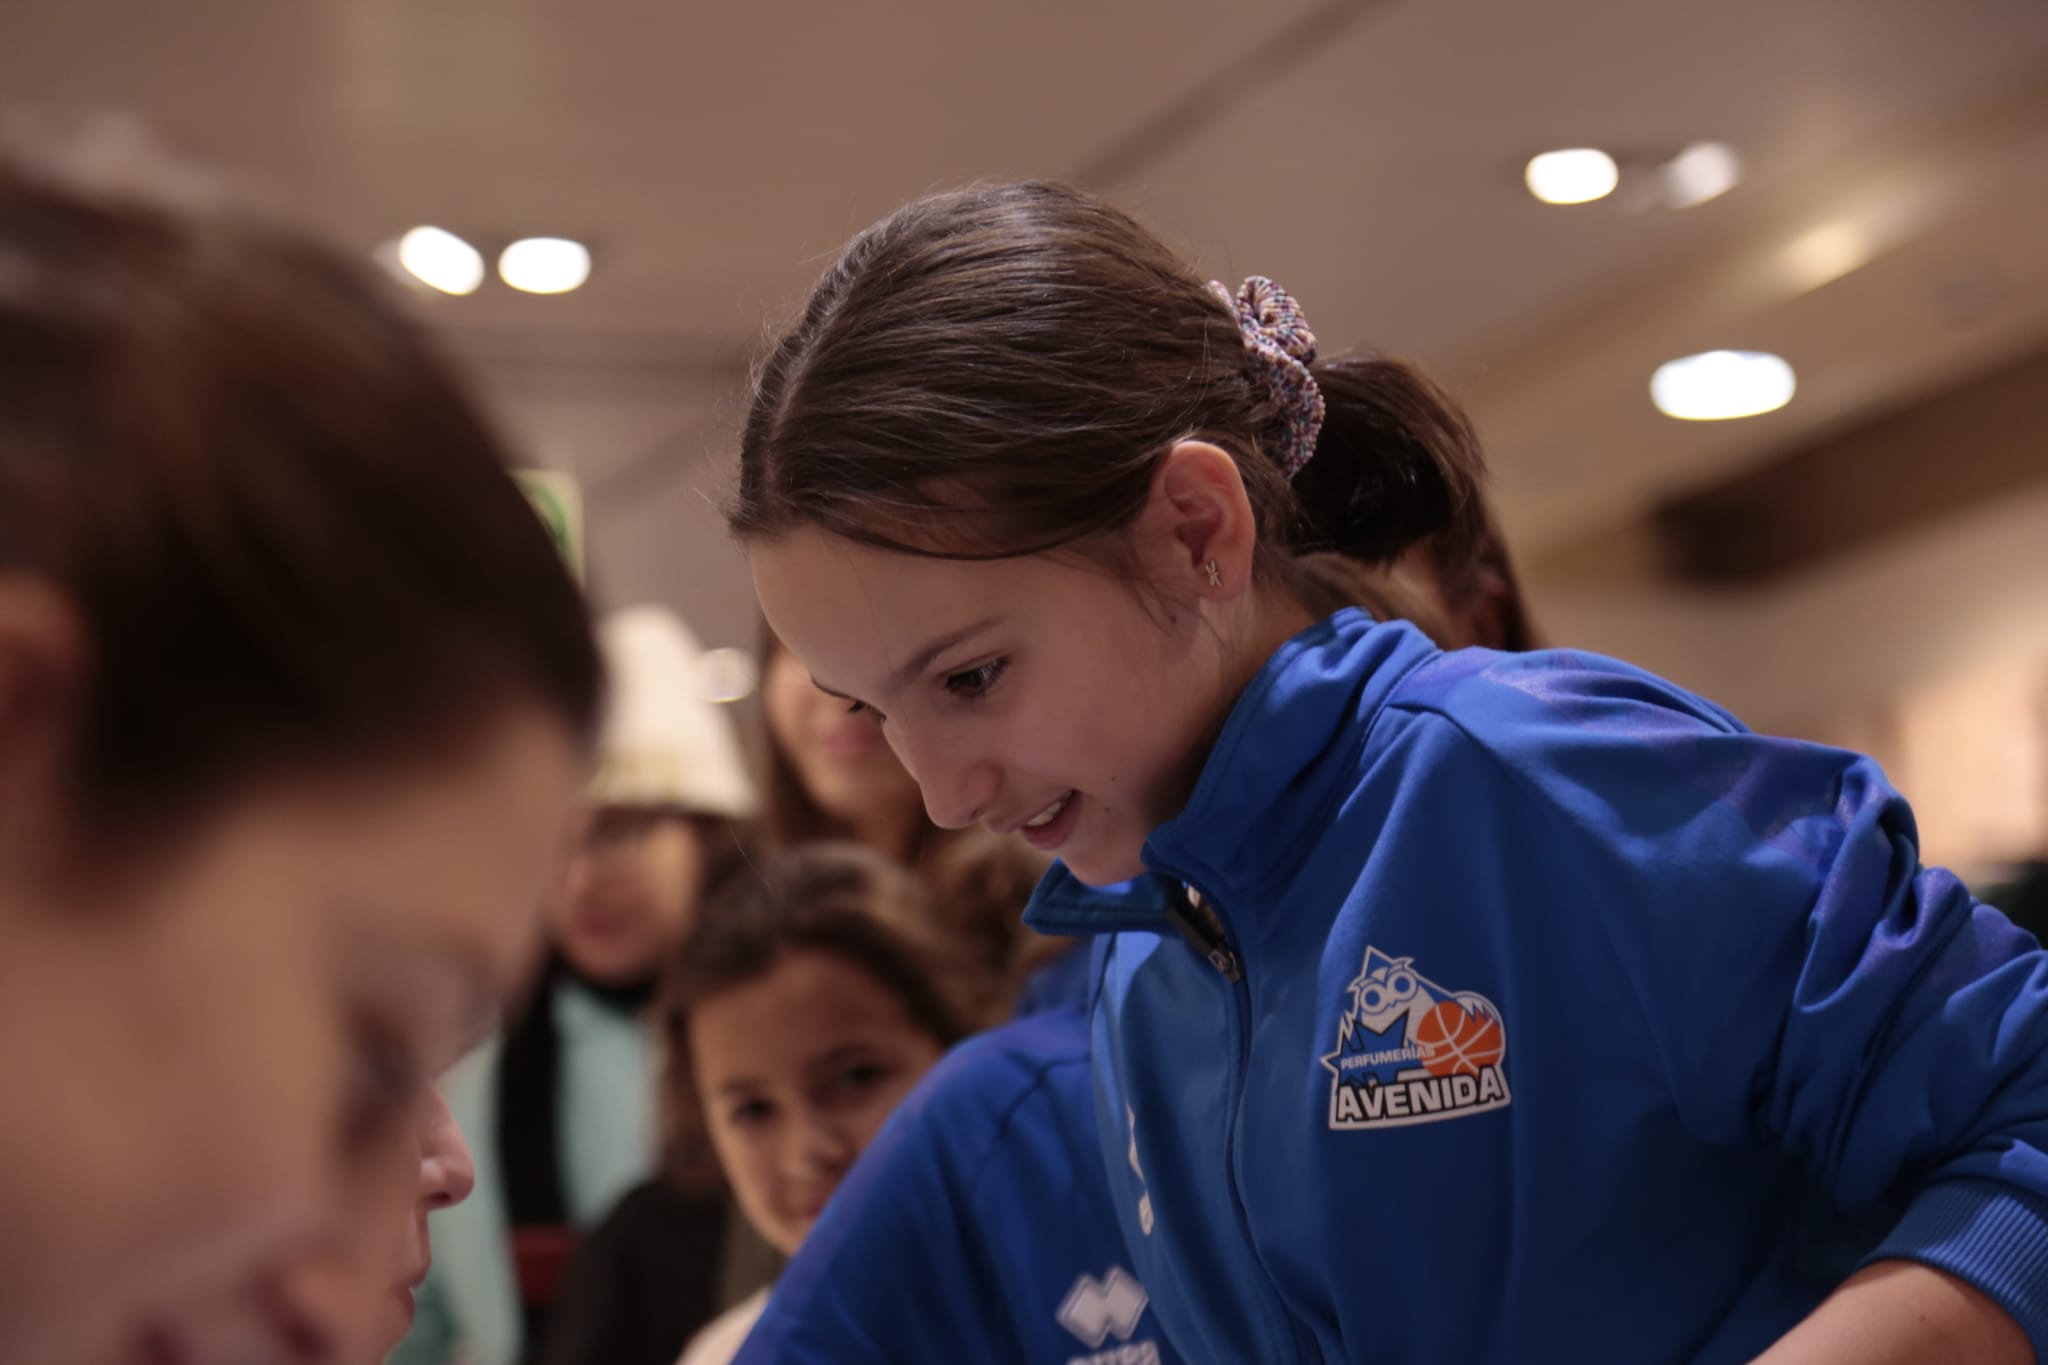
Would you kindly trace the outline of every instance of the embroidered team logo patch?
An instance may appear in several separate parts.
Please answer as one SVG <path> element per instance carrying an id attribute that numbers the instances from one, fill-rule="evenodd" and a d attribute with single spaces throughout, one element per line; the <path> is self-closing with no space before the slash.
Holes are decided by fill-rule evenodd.
<path id="1" fill-rule="evenodd" d="M 1387 1128 L 1439 1121 L 1506 1107 L 1512 1099 L 1503 1067 L 1507 1044 L 1505 1020 L 1493 1002 L 1474 992 L 1453 992 L 1418 974 L 1411 958 L 1391 956 L 1368 946 L 1359 976 L 1348 985 L 1349 1003 L 1339 1022 L 1335 1050 L 1320 1059 L 1332 1076 L 1328 1126 L 1335 1130 Z"/>

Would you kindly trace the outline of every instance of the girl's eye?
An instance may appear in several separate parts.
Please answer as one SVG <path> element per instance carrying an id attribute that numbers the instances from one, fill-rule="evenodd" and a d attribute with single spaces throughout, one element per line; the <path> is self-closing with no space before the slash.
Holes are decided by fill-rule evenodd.
<path id="1" fill-rule="evenodd" d="M 755 1100 L 739 1103 L 733 1107 L 728 1120 L 736 1127 L 751 1127 L 765 1122 L 772 1115 L 772 1107 L 766 1101 Z"/>
<path id="2" fill-rule="evenodd" d="M 878 1064 L 871 1063 L 848 1068 L 840 1077 L 840 1085 L 842 1089 L 856 1090 L 871 1087 L 885 1077 L 888 1073 L 886 1068 Z"/>
<path id="3" fill-rule="evenodd" d="M 852 715 L 869 715 L 878 725 L 887 718 L 866 703 L 858 701 L 851 701 L 847 707 L 847 714 Z"/>
<path id="4" fill-rule="evenodd" d="M 865 1095 L 892 1074 L 891 1068 L 879 1063 L 860 1063 L 845 1068 L 832 1077 L 829 1086 L 831 1098 L 843 1100 L 854 1099 Z"/>
<path id="5" fill-rule="evenodd" d="M 1008 662 L 1007 658 L 999 658 L 974 668 L 950 675 L 945 680 L 945 687 L 951 694 L 966 700 L 974 700 L 986 695 L 995 685 L 1007 668 Z"/>

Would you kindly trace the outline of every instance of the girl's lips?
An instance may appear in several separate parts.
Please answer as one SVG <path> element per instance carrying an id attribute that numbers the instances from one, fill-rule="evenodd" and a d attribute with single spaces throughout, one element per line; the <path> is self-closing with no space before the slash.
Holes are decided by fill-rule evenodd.
<path id="1" fill-rule="evenodd" d="M 1043 852 L 1053 852 L 1064 844 L 1073 831 L 1082 802 L 1078 792 L 1069 792 L 1061 801 L 1057 813 L 1046 823 L 1037 826 L 1025 825 L 1018 832 L 1029 845 Z"/>

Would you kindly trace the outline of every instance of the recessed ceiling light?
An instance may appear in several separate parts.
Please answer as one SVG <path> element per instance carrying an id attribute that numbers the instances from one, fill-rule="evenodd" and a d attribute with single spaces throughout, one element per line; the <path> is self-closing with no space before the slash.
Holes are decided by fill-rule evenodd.
<path id="1" fill-rule="evenodd" d="M 498 264 L 499 274 L 506 284 L 526 292 L 545 294 L 565 293 L 580 287 L 590 275 L 591 257 L 587 248 L 579 242 L 565 238 L 533 237 L 515 241 L 501 253 Z"/>
<path id="2" fill-rule="evenodd" d="M 478 288 L 486 274 L 483 257 L 474 247 L 455 234 L 434 226 L 419 226 L 408 230 L 398 242 L 398 260 L 406 271 L 425 284 L 448 294 L 466 295 Z"/>
<path id="3" fill-rule="evenodd" d="M 1688 147 L 1661 168 L 1662 191 L 1667 206 L 1676 209 L 1692 207 L 1719 197 L 1740 182 L 1743 168 L 1740 156 L 1730 145 L 1717 142 L 1698 142 Z"/>
<path id="4" fill-rule="evenodd" d="M 1545 203 L 1567 205 L 1595 201 L 1612 193 L 1618 184 L 1619 174 L 1615 160 L 1607 153 L 1598 149 L 1582 148 L 1546 152 L 1531 159 L 1525 170 L 1525 181 L 1531 193 Z"/>
<path id="5" fill-rule="evenodd" d="M 1660 411 L 1676 419 L 1702 421 L 1734 419 L 1759 415 L 1784 407 L 1794 395 L 1796 383 L 1792 366 L 1778 355 L 1753 351 L 1717 350 L 1673 360 L 1659 367 L 1650 382 L 1653 400 Z"/>

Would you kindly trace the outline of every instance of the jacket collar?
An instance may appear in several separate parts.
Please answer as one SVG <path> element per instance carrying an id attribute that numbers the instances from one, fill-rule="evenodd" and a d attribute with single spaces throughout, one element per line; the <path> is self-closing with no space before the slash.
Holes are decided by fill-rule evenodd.
<path id="1" fill-rule="evenodd" d="M 1149 836 L 1142 855 L 1149 874 L 1114 887 L 1092 889 L 1055 862 L 1024 913 L 1027 924 L 1046 933 L 1086 933 L 1165 929 L 1183 883 L 1232 903 L 1251 902 L 1282 873 L 1298 867 L 1307 848 L 1327 825 L 1333 806 L 1349 795 L 1357 779 L 1357 759 L 1372 719 L 1400 678 L 1439 652 L 1428 639 L 1406 623 L 1379 624 L 1357 609 L 1346 609 L 1309 627 L 1282 646 L 1241 695 L 1206 761 L 1185 811 Z"/>

